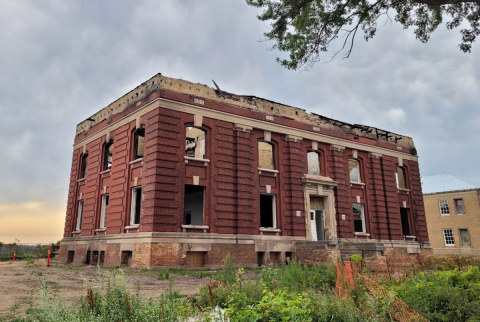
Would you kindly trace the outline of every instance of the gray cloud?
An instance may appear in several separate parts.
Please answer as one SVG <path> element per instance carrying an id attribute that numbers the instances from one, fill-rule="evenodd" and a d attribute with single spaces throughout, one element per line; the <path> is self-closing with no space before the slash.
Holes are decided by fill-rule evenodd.
<path id="1" fill-rule="evenodd" d="M 271 44 L 259 41 L 267 29 L 266 25 L 256 19 L 257 10 L 243 2 L 207 1 L 103 1 L 99 3 L 53 0 L 40 2 L 31 0 L 7 1 L 0 1 L 0 53 L 0 146 L 3 156 L 0 166 L 0 204 L 12 204 L 27 201 L 65 205 L 75 125 L 156 73 L 211 85 L 212 77 L 226 91 L 260 96 L 348 122 L 366 124 L 412 136 L 416 142 L 420 157 L 422 175 L 448 173 L 480 186 L 480 175 L 476 170 L 480 123 L 478 96 L 480 74 L 478 49 L 471 54 L 463 54 L 457 48 L 460 38 L 458 31 L 447 31 L 442 25 L 427 45 L 415 40 L 411 30 L 404 31 L 397 23 L 380 27 L 376 37 L 367 43 L 359 36 L 350 60 L 338 58 L 327 64 L 318 64 L 309 72 L 288 71 L 277 64 L 274 58 L 282 53 L 268 50 Z M 330 59 L 330 52 L 323 58 Z"/>

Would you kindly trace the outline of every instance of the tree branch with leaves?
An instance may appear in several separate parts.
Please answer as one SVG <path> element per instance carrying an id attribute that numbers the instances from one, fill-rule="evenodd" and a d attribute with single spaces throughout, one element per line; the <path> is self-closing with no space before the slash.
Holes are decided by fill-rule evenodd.
<path id="1" fill-rule="evenodd" d="M 470 52 L 474 41 L 480 33 L 480 0 L 467 2 L 463 1 L 431 0 L 380 0 L 376 1 L 356 0 L 246 0 L 249 5 L 265 9 L 258 17 L 262 21 L 270 21 L 272 30 L 264 34 L 266 39 L 274 42 L 273 49 L 289 53 L 289 59 L 276 58 L 280 64 L 289 69 L 300 69 L 307 70 L 320 60 L 321 52 L 328 52 L 334 40 L 343 38 L 340 49 L 333 51 L 332 60 L 338 53 L 343 53 L 344 58 L 348 58 L 352 52 L 355 39 L 359 30 L 363 30 L 363 38 L 367 41 L 375 36 L 377 29 L 377 25 L 382 17 L 386 17 L 387 22 L 392 20 L 389 13 L 394 14 L 393 19 L 403 25 L 405 29 L 413 27 L 416 38 L 425 43 L 429 40 L 431 33 L 447 18 L 446 25 L 447 29 L 459 28 L 465 22 L 464 28 L 460 30 L 462 38 L 459 48 L 464 52 Z"/>

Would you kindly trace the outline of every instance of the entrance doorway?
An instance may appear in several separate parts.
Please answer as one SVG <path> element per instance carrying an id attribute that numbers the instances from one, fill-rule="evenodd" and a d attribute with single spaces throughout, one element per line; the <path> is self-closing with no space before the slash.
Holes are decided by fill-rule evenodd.
<path id="1" fill-rule="evenodd" d="M 316 196 L 310 196 L 310 223 L 311 239 L 314 241 L 321 241 L 325 240 L 325 222 L 324 201 L 324 197 Z"/>
<path id="2" fill-rule="evenodd" d="M 310 218 L 311 228 L 312 240 L 315 241 L 321 241 L 325 240 L 324 235 L 324 211 L 320 210 L 310 210 Z"/>

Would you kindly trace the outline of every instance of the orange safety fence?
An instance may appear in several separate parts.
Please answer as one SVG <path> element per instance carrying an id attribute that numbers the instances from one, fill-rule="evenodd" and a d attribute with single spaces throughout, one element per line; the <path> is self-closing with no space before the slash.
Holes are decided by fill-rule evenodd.
<path id="1" fill-rule="evenodd" d="M 348 298 L 349 291 L 355 289 L 355 282 L 354 277 L 361 280 L 368 291 L 378 300 L 383 299 L 387 299 L 390 304 L 387 310 L 392 317 L 398 321 L 405 322 L 427 322 L 429 321 L 412 309 L 399 298 L 378 283 L 360 274 L 353 269 L 351 262 L 342 263 L 336 262 L 337 270 L 336 290 L 338 295 L 344 298 Z"/>

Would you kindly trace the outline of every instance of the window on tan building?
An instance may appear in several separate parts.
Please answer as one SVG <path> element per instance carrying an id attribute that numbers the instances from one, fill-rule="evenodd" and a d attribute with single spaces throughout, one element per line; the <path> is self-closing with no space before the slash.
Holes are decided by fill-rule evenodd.
<path id="1" fill-rule="evenodd" d="M 313 175 L 320 176 L 320 165 L 319 154 L 316 152 L 309 152 L 307 153 L 308 169 L 308 173 L 309 175 Z"/>
<path id="2" fill-rule="evenodd" d="M 273 145 L 269 143 L 265 142 L 260 142 L 258 143 L 259 163 L 259 168 L 273 170 L 275 170 L 275 163 L 274 156 L 273 151 L 274 153 Z"/>
<path id="3" fill-rule="evenodd" d="M 348 161 L 349 169 L 350 181 L 353 182 L 359 183 L 361 182 L 360 171 L 359 163 L 357 160 L 353 159 L 349 159 Z"/>
<path id="4" fill-rule="evenodd" d="M 113 142 L 111 139 L 104 147 L 104 158 L 103 169 L 104 171 L 107 170 L 111 169 L 112 165 L 113 155 Z"/>
<path id="5" fill-rule="evenodd" d="M 186 127 L 186 147 L 185 156 L 193 158 L 202 159 L 206 159 L 206 148 L 205 144 L 206 138 L 206 132 L 202 129 L 191 127 Z"/>
<path id="6" fill-rule="evenodd" d="M 439 199 L 439 203 L 440 213 L 441 216 L 445 216 L 450 215 L 450 213 L 448 201 L 447 199 Z"/>
<path id="7" fill-rule="evenodd" d="M 455 245 L 453 233 L 452 229 L 443 229 L 444 241 L 446 246 L 453 246 Z"/>
<path id="8" fill-rule="evenodd" d="M 471 244 L 470 238 L 469 234 L 468 229 L 459 229 L 460 245 L 463 246 L 470 246 Z"/>
<path id="9" fill-rule="evenodd" d="M 145 133 L 145 129 L 141 128 L 136 131 L 135 130 L 134 139 L 134 160 L 139 159 L 144 157 L 144 149 Z"/>
<path id="10" fill-rule="evenodd" d="M 466 214 L 464 204 L 463 199 L 459 198 L 460 199 L 454 199 L 456 211 L 457 216 L 458 215 L 462 215 Z"/>
<path id="11" fill-rule="evenodd" d="M 397 167 L 396 172 L 396 178 L 397 188 L 402 189 L 407 189 L 406 180 L 405 169 L 402 167 Z"/>

